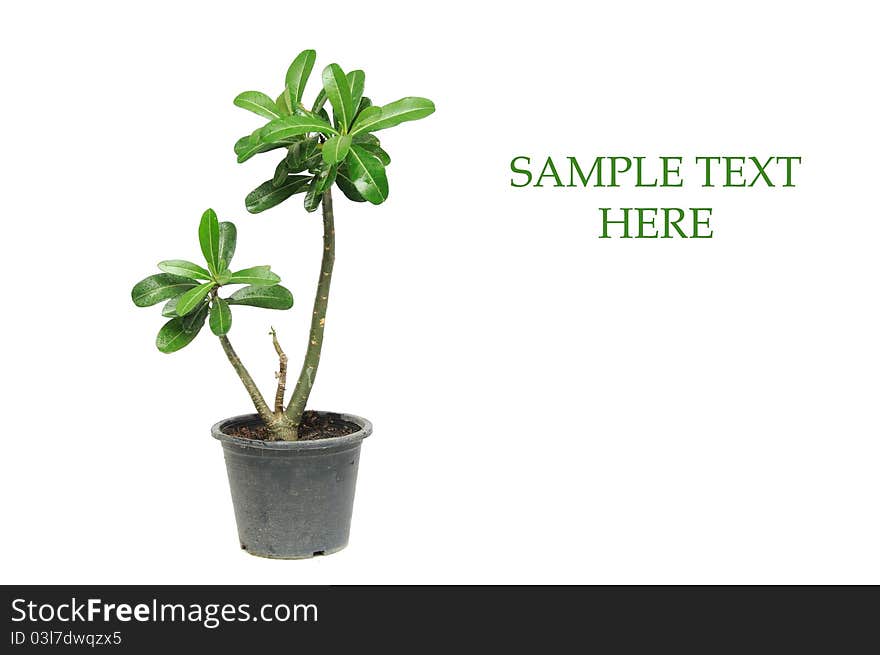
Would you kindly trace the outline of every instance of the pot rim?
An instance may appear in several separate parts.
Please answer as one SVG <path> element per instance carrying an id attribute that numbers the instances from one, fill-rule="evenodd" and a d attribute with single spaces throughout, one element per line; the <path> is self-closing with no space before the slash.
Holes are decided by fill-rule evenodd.
<path id="1" fill-rule="evenodd" d="M 372 423 L 368 420 L 358 416 L 350 414 L 316 410 L 316 413 L 324 415 L 332 414 L 347 422 L 357 425 L 360 429 L 348 435 L 303 441 L 270 441 L 240 438 L 226 434 L 223 430 L 234 424 L 243 424 L 261 421 L 259 415 L 254 413 L 238 415 L 219 421 L 212 426 L 211 433 L 214 438 L 224 443 L 231 443 L 239 446 L 258 449 L 294 451 L 321 450 L 335 448 L 342 446 L 355 445 L 372 434 Z"/>

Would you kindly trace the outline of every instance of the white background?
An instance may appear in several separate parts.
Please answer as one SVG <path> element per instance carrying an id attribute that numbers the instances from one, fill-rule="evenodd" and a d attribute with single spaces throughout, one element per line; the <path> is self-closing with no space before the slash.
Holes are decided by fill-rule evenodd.
<path id="1" fill-rule="evenodd" d="M 877 37 L 865 3 L 583 3 L 446 3 L 435 6 L 331 3 L 13 3 L 2 9 L 2 54 L 3 391 L 0 574 L 4 583 L 880 583 L 877 270 Z M 337 201 L 338 253 L 323 358 L 311 407 L 362 414 L 374 421 L 375 434 L 364 444 L 350 547 L 330 557 L 289 563 L 249 557 L 238 546 L 221 449 L 208 433 L 213 421 L 249 410 L 248 399 L 208 329 L 190 347 L 169 357 L 153 348 L 160 308 L 139 309 L 130 304 L 130 287 L 166 258 L 198 259 L 197 222 L 206 206 L 239 225 L 238 266 L 271 263 L 298 300 L 291 313 L 236 310 L 231 339 L 269 395 L 275 362 L 267 330 L 272 323 L 294 361 L 301 356 L 320 255 L 320 218 L 303 212 L 299 198 L 259 216 L 247 215 L 242 199 L 274 169 L 275 152 L 238 166 L 231 145 L 262 120 L 231 105 L 236 93 L 252 88 L 278 95 L 289 60 L 308 46 L 318 50 L 318 69 L 330 62 L 367 71 L 367 94 L 380 104 L 411 94 L 435 99 L 437 114 L 380 135 L 392 156 L 390 201 L 378 208 Z M 511 189 L 509 161 L 516 154 L 590 159 L 599 155 L 801 155 L 796 189 L 702 189 L 692 174 L 683 189 Z M 713 206 L 712 240 L 600 240 L 599 206 Z"/>

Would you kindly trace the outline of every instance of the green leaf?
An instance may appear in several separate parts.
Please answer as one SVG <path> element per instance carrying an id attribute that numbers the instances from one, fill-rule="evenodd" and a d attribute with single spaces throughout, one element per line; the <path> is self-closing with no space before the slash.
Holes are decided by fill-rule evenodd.
<path id="1" fill-rule="evenodd" d="M 156 340 L 156 346 L 162 352 L 168 354 L 181 349 L 187 345 L 197 336 L 191 332 L 184 329 L 182 318 L 178 317 L 170 320 L 163 325 L 158 334 Z"/>
<path id="2" fill-rule="evenodd" d="M 172 318 L 160 330 L 157 336 L 156 345 L 159 350 L 164 353 L 171 353 L 181 349 L 190 343 L 197 335 L 204 324 L 207 313 L 207 304 L 198 311 L 189 316 Z"/>
<path id="3" fill-rule="evenodd" d="M 168 300 L 161 310 L 161 315 L 169 318 L 178 317 L 177 306 L 180 300 L 181 296 L 177 296 Z M 195 310 L 192 310 L 186 317 L 190 320 L 194 318 L 194 314 L 202 308 L 200 307 Z"/>
<path id="4" fill-rule="evenodd" d="M 333 165 L 323 165 L 316 175 L 317 183 L 317 191 L 322 194 L 326 190 L 331 187 L 335 179 L 337 171 L 337 167 Z"/>
<path id="5" fill-rule="evenodd" d="M 319 115 L 304 108 L 301 103 L 294 106 L 293 109 L 292 115 L 300 116 L 304 117 L 313 118 L 318 117 Z"/>
<path id="6" fill-rule="evenodd" d="M 180 296 L 176 296 L 168 300 L 162 309 L 161 314 L 164 317 L 174 317 L 178 316 L 176 309 L 177 304 L 179 300 Z"/>
<path id="7" fill-rule="evenodd" d="M 267 286 L 277 284 L 281 278 L 270 270 L 270 265 L 253 267 L 235 272 L 230 276 L 229 284 L 235 284 L 262 285 Z"/>
<path id="8" fill-rule="evenodd" d="M 387 152 L 378 145 L 378 143 L 366 143 L 362 145 L 363 149 L 377 157 L 382 162 L 383 166 L 388 166 L 391 161 L 390 157 Z"/>
<path id="9" fill-rule="evenodd" d="M 298 54 L 288 69 L 286 76 L 286 85 L 289 92 L 292 104 L 299 104 L 301 101 L 306 84 L 314 65 L 316 57 L 316 50 L 304 50 Z"/>
<path id="10" fill-rule="evenodd" d="M 378 205 L 385 201 L 388 196 L 388 183 L 384 167 L 379 158 L 357 145 L 352 145 L 346 158 L 346 162 L 351 180 L 359 194 L 372 203 Z"/>
<path id="11" fill-rule="evenodd" d="M 219 235 L 219 267 L 218 274 L 221 274 L 228 269 L 235 252 L 237 239 L 237 231 L 235 225 L 230 222 L 221 222 L 219 225 L 220 230 Z"/>
<path id="12" fill-rule="evenodd" d="M 215 335 L 220 336 L 227 334 L 231 327 L 232 317 L 230 308 L 224 299 L 217 297 L 212 302 L 210 310 L 210 315 L 209 324 L 212 331 Z"/>
<path id="13" fill-rule="evenodd" d="M 273 186 L 276 188 L 284 183 L 290 173 L 287 157 L 283 158 L 285 159 L 280 160 L 273 175 L 272 182 Z"/>
<path id="14" fill-rule="evenodd" d="M 382 117 L 382 107 L 376 105 L 365 108 L 359 115 L 354 124 L 350 133 L 354 137 L 356 137 L 374 129 L 372 126 L 380 121 Z"/>
<path id="15" fill-rule="evenodd" d="M 311 111 L 316 114 L 320 112 L 327 100 L 327 95 L 325 89 L 321 88 L 316 98 Z"/>
<path id="16" fill-rule="evenodd" d="M 359 103 L 356 107 L 355 114 L 355 122 L 359 116 L 364 110 L 372 105 L 371 100 L 367 97 L 362 97 Z"/>
<path id="17" fill-rule="evenodd" d="M 201 250 L 208 264 L 209 270 L 214 274 L 218 273 L 219 263 L 219 223 L 215 212 L 211 209 L 207 209 L 203 214 L 200 223 L 198 232 Z"/>
<path id="18" fill-rule="evenodd" d="M 288 170 L 288 174 L 295 173 L 299 173 L 310 168 L 321 159 L 321 153 L 318 146 L 318 137 L 311 137 L 298 141 L 289 147 L 289 151 L 285 159 L 286 165 Z"/>
<path id="19" fill-rule="evenodd" d="M 293 305 L 293 297 L 290 291 L 284 287 L 279 285 L 270 286 L 246 286 L 234 292 L 226 301 L 231 305 L 242 305 L 281 310 L 290 309 Z"/>
<path id="20" fill-rule="evenodd" d="M 329 165 L 332 165 L 343 160 L 347 154 L 351 143 L 351 137 L 348 135 L 338 135 L 331 138 L 324 143 L 322 153 L 323 160 Z"/>
<path id="21" fill-rule="evenodd" d="M 322 198 L 322 194 L 319 189 L 319 178 L 316 174 L 311 180 L 306 191 L 303 202 L 305 210 L 310 213 L 316 211 L 320 204 Z"/>
<path id="22" fill-rule="evenodd" d="M 258 132 L 258 139 L 263 143 L 275 143 L 298 135 L 315 132 L 320 132 L 328 135 L 339 134 L 329 123 L 316 116 L 288 116 L 271 121 Z"/>
<path id="23" fill-rule="evenodd" d="M 288 140 L 279 140 L 278 142 L 268 143 L 262 141 L 259 136 L 259 132 L 263 129 L 261 127 L 251 134 L 241 138 L 237 141 L 234 147 L 238 163 L 242 163 L 246 161 L 256 154 L 262 153 L 287 146 L 291 142 Z"/>
<path id="24" fill-rule="evenodd" d="M 349 84 L 352 106 L 355 110 L 355 115 L 360 104 L 363 94 L 365 83 L 365 74 L 363 70 L 355 70 L 348 73 L 346 77 Z M 355 118 L 352 115 L 352 120 Z"/>
<path id="25" fill-rule="evenodd" d="M 365 202 L 365 200 L 357 190 L 354 184 L 348 176 L 348 172 L 347 167 L 341 166 L 337 172 L 336 183 L 345 196 L 350 200 L 357 202 Z"/>
<path id="26" fill-rule="evenodd" d="M 188 314 L 202 302 L 211 290 L 216 286 L 214 282 L 206 282 L 184 293 L 179 299 L 176 308 L 178 316 L 184 316 Z"/>
<path id="27" fill-rule="evenodd" d="M 192 288 L 197 286 L 197 282 L 187 278 L 166 273 L 162 273 L 147 277 L 136 284 L 132 289 L 131 296 L 135 306 L 144 307 L 154 305 L 162 301 L 178 296 Z"/>
<path id="28" fill-rule="evenodd" d="M 293 104 L 291 100 L 289 89 L 285 88 L 276 100 L 276 104 L 282 116 L 283 117 L 293 115 Z"/>
<path id="29" fill-rule="evenodd" d="M 360 145 L 373 145 L 380 146 L 380 140 L 375 135 L 368 133 L 361 133 L 356 135 L 352 135 L 353 143 Z"/>
<path id="30" fill-rule="evenodd" d="M 204 323 L 209 311 L 208 302 L 203 302 L 198 307 L 182 317 L 184 328 L 188 331 L 194 330 L 198 332 Z"/>
<path id="31" fill-rule="evenodd" d="M 395 126 L 401 123 L 420 119 L 432 114 L 435 110 L 434 103 L 426 98 L 412 97 L 407 97 L 381 107 L 374 106 L 364 109 L 353 126 L 350 132 L 353 135 L 365 132 L 371 132 Z"/>
<path id="32" fill-rule="evenodd" d="M 307 212 L 313 212 L 319 207 L 324 192 L 331 187 L 336 177 L 336 166 L 322 163 L 319 169 L 312 179 L 308 187 L 304 201 L 304 206 Z"/>
<path id="33" fill-rule="evenodd" d="M 194 263 L 184 260 L 166 260 L 158 263 L 158 268 L 166 273 L 196 280 L 211 280 L 211 274 L 204 268 Z"/>
<path id="34" fill-rule="evenodd" d="M 322 74 L 323 87 L 334 110 L 334 116 L 341 130 L 346 132 L 353 118 L 354 108 L 348 79 L 338 64 L 330 64 L 324 70 Z"/>
<path id="35" fill-rule="evenodd" d="M 251 213 L 259 213 L 277 205 L 293 195 L 306 190 L 311 177 L 303 175 L 292 175 L 287 177 L 286 181 L 281 186 L 275 186 L 272 180 L 268 180 L 252 191 L 246 198 L 246 208 Z"/>
<path id="36" fill-rule="evenodd" d="M 246 109 L 271 120 L 282 117 L 282 114 L 273 100 L 265 94 L 257 91 L 247 91 L 238 95 L 234 100 L 234 104 L 239 107 Z"/>

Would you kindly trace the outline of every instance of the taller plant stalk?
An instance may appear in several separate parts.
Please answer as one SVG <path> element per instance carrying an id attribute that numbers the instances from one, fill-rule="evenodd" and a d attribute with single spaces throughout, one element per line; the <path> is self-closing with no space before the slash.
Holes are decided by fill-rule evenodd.
<path id="1" fill-rule="evenodd" d="M 322 201 L 323 225 L 323 253 L 321 267 L 313 309 L 308 346 L 301 371 L 289 403 L 285 412 L 293 427 L 293 440 L 297 439 L 297 434 L 316 375 L 320 360 L 331 280 L 335 257 L 335 240 L 334 219 L 331 193 L 329 189 L 323 193 Z"/>

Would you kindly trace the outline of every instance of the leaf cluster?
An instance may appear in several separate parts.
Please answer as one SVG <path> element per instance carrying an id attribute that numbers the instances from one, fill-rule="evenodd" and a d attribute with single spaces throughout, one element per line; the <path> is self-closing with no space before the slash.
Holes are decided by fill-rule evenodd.
<path id="1" fill-rule="evenodd" d="M 246 91 L 235 97 L 234 104 L 267 118 L 269 122 L 236 142 L 234 149 L 240 164 L 257 154 L 285 148 L 285 155 L 276 168 L 274 176 L 253 190 L 246 198 L 246 208 L 252 213 L 259 213 L 276 205 L 299 193 L 304 193 L 304 206 L 308 212 L 315 211 L 320 204 L 323 193 L 334 184 L 352 201 L 381 204 L 388 198 L 389 190 L 386 168 L 391 160 L 374 133 L 410 121 L 421 119 L 434 112 L 434 103 L 425 98 L 406 97 L 383 106 L 376 106 L 364 95 L 365 71 L 357 70 L 346 73 L 335 63 L 328 65 L 321 74 L 322 88 L 309 108 L 303 102 L 303 94 L 316 60 L 315 50 L 304 50 L 294 59 L 287 72 L 284 89 L 276 99 L 257 91 Z M 329 100 L 332 116 L 325 106 Z"/>
<path id="2" fill-rule="evenodd" d="M 267 266 L 256 266 L 232 272 L 230 265 L 236 248 L 237 232 L 234 223 L 219 222 L 216 214 L 211 208 L 204 212 L 199 225 L 198 236 L 201 250 L 206 263 L 205 267 L 186 260 L 166 260 L 157 264 L 162 273 L 149 276 L 136 284 L 130 293 L 134 304 L 141 307 L 154 305 L 163 301 L 162 315 L 169 318 L 157 334 L 156 347 L 164 353 L 174 352 L 188 345 L 199 333 L 206 321 L 215 335 L 222 336 L 230 332 L 232 321 L 231 306 L 238 305 L 283 310 L 293 307 L 292 292 L 279 284 L 280 278 Z M 225 299 L 219 295 L 220 288 L 233 285 L 242 285 Z"/>

